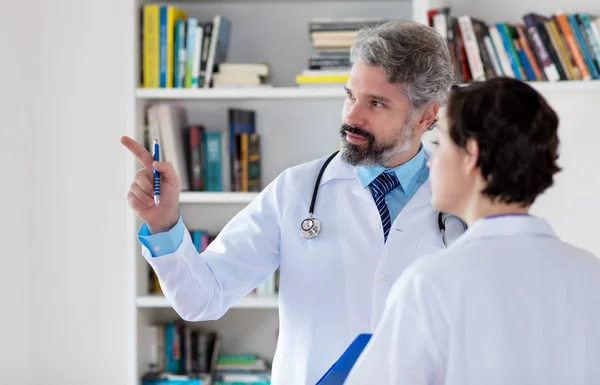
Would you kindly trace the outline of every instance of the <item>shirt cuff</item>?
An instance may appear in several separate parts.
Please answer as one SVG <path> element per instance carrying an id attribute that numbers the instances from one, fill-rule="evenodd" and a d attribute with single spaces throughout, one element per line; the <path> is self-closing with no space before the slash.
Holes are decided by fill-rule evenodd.
<path id="1" fill-rule="evenodd" d="M 185 228 L 181 216 L 180 216 L 177 222 L 170 230 L 155 234 L 151 234 L 145 222 L 139 228 L 137 237 L 139 242 L 148 249 L 152 257 L 159 257 L 168 254 L 174 253 L 180 245 L 182 241 Z"/>

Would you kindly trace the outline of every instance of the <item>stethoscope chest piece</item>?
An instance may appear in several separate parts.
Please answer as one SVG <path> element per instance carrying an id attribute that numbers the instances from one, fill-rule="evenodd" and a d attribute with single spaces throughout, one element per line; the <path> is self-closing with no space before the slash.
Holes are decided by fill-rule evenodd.
<path id="1" fill-rule="evenodd" d="M 321 229 L 321 225 L 319 220 L 314 218 L 311 217 L 304 219 L 301 224 L 301 234 L 303 238 L 308 239 L 313 238 L 319 235 Z"/>

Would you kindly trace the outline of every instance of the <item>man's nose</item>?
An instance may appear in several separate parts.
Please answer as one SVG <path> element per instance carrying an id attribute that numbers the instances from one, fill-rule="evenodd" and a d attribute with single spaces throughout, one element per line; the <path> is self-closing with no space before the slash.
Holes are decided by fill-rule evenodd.
<path id="1" fill-rule="evenodd" d="M 345 123 L 351 126 L 356 127 L 360 127 L 362 128 L 365 124 L 366 118 L 365 120 L 365 115 L 364 110 L 358 103 L 354 103 L 353 105 L 349 107 Z"/>

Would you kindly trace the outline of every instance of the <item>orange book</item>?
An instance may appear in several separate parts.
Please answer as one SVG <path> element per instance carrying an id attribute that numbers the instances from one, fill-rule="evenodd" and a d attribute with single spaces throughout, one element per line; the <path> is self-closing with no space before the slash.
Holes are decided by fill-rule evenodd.
<path id="1" fill-rule="evenodd" d="M 517 31 L 518 35 L 518 40 L 531 66 L 537 80 L 539 81 L 543 80 L 542 72 L 534 55 L 531 50 L 531 48 L 528 42 L 522 25 L 517 24 L 515 27 Z"/>
<path id="2" fill-rule="evenodd" d="M 569 49 L 580 72 L 582 80 L 586 80 L 591 79 L 591 76 L 579 48 L 579 46 L 572 31 L 568 20 L 565 13 L 563 11 L 559 11 L 554 14 L 559 25 L 560 31 L 564 37 Z"/>

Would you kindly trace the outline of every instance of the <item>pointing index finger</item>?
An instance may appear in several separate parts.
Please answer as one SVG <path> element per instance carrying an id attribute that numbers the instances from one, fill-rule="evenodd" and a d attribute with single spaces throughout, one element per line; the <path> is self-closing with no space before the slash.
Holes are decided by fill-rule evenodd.
<path id="1" fill-rule="evenodd" d="M 133 139 L 127 136 L 123 136 L 121 139 L 121 143 L 138 159 L 145 169 L 151 172 L 153 171 L 153 158 L 151 154 L 147 150 L 145 147 Z"/>

